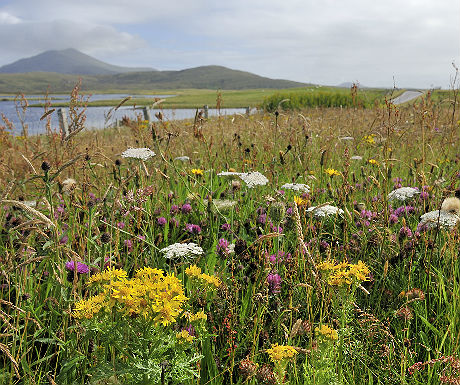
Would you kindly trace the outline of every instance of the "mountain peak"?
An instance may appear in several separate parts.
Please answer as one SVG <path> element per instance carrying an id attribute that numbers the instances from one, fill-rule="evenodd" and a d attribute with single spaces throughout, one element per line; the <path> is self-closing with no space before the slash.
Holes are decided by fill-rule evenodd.
<path id="1" fill-rule="evenodd" d="M 31 57 L 22 59 L 7 65 L 0 67 L 0 73 L 16 73 L 39 72 L 52 72 L 64 74 L 81 75 L 107 75 L 119 73 L 149 71 L 155 71 L 151 68 L 132 68 L 112 65 L 96 59 L 73 48 L 68 48 L 61 50 L 50 50 Z"/>

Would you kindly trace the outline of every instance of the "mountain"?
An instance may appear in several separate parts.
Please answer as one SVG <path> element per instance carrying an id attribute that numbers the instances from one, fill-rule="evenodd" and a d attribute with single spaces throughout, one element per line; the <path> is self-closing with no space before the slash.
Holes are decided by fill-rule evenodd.
<path id="1" fill-rule="evenodd" d="M 220 66 L 203 66 L 179 71 L 159 71 L 137 72 L 106 75 L 73 75 L 56 73 L 36 72 L 17 74 L 0 74 L 0 93 L 44 93 L 49 86 L 49 93 L 69 93 L 77 82 L 81 79 L 82 85 L 81 90 L 87 92 L 113 92 L 126 91 L 130 92 L 152 90 L 185 89 L 189 88 L 204 89 L 240 90 L 245 89 L 281 89 L 307 86 L 308 84 L 285 80 L 267 78 L 247 72 L 235 70 Z"/>
<path id="2" fill-rule="evenodd" d="M 25 58 L 4 66 L 0 67 L 0 73 L 17 73 L 40 72 L 50 72 L 63 74 L 86 75 L 104 75 L 131 72 L 148 71 L 155 71 L 151 68 L 136 68 L 124 67 L 112 65 L 96 59 L 77 50 L 73 49 L 66 49 L 64 50 L 50 50 L 29 58 Z"/>

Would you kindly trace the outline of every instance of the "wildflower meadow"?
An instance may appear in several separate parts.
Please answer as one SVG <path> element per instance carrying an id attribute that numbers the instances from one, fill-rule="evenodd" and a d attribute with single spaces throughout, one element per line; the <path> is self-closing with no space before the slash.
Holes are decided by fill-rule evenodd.
<path id="1" fill-rule="evenodd" d="M 71 132 L 63 133 L 51 126 L 45 135 L 13 137 L 9 122 L 0 123 L 0 337 L 0 384 L 145 384 L 254 384 L 267 385 L 292 384 L 460 384 L 460 232 L 460 126 L 456 91 L 435 100 L 429 91 L 420 99 L 397 107 L 385 96 L 369 104 L 348 103 L 333 107 L 317 106 L 283 110 L 279 104 L 251 115 L 218 116 L 207 120 L 198 112 L 194 120 L 168 121 L 159 112 L 153 122 L 126 119 L 123 126 L 96 131 L 83 130 L 85 106 L 76 89 L 73 93 Z M 41 119 L 47 119 L 54 111 L 48 108 Z"/>

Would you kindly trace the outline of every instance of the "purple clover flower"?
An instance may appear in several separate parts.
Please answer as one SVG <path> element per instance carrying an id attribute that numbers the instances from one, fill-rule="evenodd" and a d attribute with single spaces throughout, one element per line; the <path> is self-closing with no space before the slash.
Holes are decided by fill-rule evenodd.
<path id="1" fill-rule="evenodd" d="M 267 214 L 263 213 L 262 214 L 261 213 L 257 219 L 257 223 L 264 225 L 265 225 L 267 217 Z"/>
<path id="2" fill-rule="evenodd" d="M 222 239 L 219 239 L 216 248 L 217 254 L 221 256 L 227 256 L 229 252 L 228 246 L 230 244 L 228 240 L 224 238 L 220 238 Z"/>
<path id="3" fill-rule="evenodd" d="M 122 230 L 123 228 L 124 230 L 125 224 L 124 222 L 123 222 L 118 222 L 117 225 L 118 228 Z"/>
<path id="4" fill-rule="evenodd" d="M 172 205 L 170 209 L 170 214 L 173 215 L 178 213 L 179 211 L 180 210 L 178 205 Z"/>
<path id="5" fill-rule="evenodd" d="M 162 227 L 166 225 L 167 221 L 165 217 L 158 217 L 157 220 L 157 224 Z"/>
<path id="6" fill-rule="evenodd" d="M 128 253 L 132 252 L 133 244 L 131 240 L 130 239 L 126 239 L 124 242 L 124 246 L 126 247 Z"/>
<path id="7" fill-rule="evenodd" d="M 201 227 L 199 225 L 193 224 L 189 224 L 189 223 L 185 225 L 185 230 L 192 234 L 197 234 L 201 233 Z"/>
<path id="8" fill-rule="evenodd" d="M 280 292 L 281 290 L 281 284 L 282 280 L 279 274 L 275 273 L 270 273 L 266 279 L 267 284 L 268 282 L 269 293 L 272 294 L 276 294 Z"/>
<path id="9" fill-rule="evenodd" d="M 187 203 L 183 205 L 182 204 L 181 211 L 184 214 L 189 214 L 192 210 L 192 206 L 188 203 Z"/>
<path id="10" fill-rule="evenodd" d="M 412 238 L 413 235 L 411 229 L 408 227 L 406 226 L 402 226 L 399 232 L 399 237 L 400 239 L 407 238 Z"/>
<path id="11" fill-rule="evenodd" d="M 225 223 L 221 225 L 221 230 L 226 231 L 230 231 L 231 229 L 231 225 L 227 223 Z"/>
<path id="12" fill-rule="evenodd" d="M 390 214 L 389 219 L 389 223 L 391 224 L 395 224 L 397 223 L 399 219 L 397 215 L 395 214 Z"/>

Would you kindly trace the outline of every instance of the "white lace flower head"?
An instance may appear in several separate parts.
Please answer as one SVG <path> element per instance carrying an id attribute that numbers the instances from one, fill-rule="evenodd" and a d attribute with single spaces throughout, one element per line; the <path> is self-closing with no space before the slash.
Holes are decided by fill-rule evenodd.
<path id="1" fill-rule="evenodd" d="M 173 159 L 176 161 L 188 162 L 191 159 L 187 156 L 180 156 Z"/>
<path id="2" fill-rule="evenodd" d="M 194 243 L 175 243 L 168 246 L 159 251 L 165 254 L 165 258 L 170 259 L 179 259 L 183 258 L 187 259 L 194 258 L 203 254 L 203 249 Z"/>
<path id="3" fill-rule="evenodd" d="M 429 229 L 436 228 L 438 224 L 442 227 L 449 227 L 449 228 L 453 227 L 460 221 L 460 217 L 456 214 L 440 210 L 434 210 L 436 211 L 431 211 L 424 214 L 420 217 L 420 222 L 417 228 L 421 228 Z"/>
<path id="4" fill-rule="evenodd" d="M 413 198 L 416 194 L 420 194 L 420 192 L 418 189 L 410 187 L 402 187 L 397 189 L 396 189 L 389 193 L 388 196 L 388 200 L 392 201 L 393 200 L 405 201 L 407 199 Z"/>
<path id="5" fill-rule="evenodd" d="M 255 171 L 257 172 L 243 173 L 239 176 L 246 184 L 248 188 L 252 188 L 255 186 L 262 185 L 266 185 L 269 181 L 264 175 L 259 172 Z"/>
<path id="6" fill-rule="evenodd" d="M 237 201 L 229 200 L 228 199 L 224 200 L 216 199 L 212 201 L 212 202 L 217 210 L 223 212 L 225 212 L 233 208 L 237 203 Z"/>
<path id="7" fill-rule="evenodd" d="M 234 177 L 238 177 L 244 173 L 236 172 L 223 171 L 223 172 L 218 173 L 217 176 L 224 177 L 232 178 Z"/>
<path id="8" fill-rule="evenodd" d="M 283 185 L 282 184 L 281 189 L 288 189 L 301 192 L 307 193 L 310 191 L 310 187 L 306 184 L 292 183 L 287 183 Z"/>
<path id="9" fill-rule="evenodd" d="M 147 160 L 156 155 L 151 149 L 147 148 L 129 148 L 120 155 L 124 158 L 132 158 L 136 159 Z"/>
<path id="10" fill-rule="evenodd" d="M 320 207 L 313 206 L 307 209 L 306 211 L 311 213 L 316 217 L 321 218 L 338 215 L 343 215 L 344 211 L 341 209 L 334 206 L 329 205 L 325 205 L 323 206 L 318 206 Z"/>

